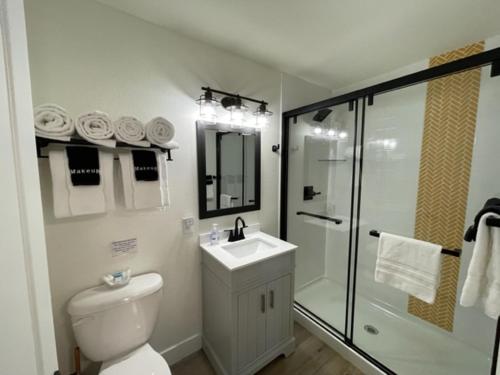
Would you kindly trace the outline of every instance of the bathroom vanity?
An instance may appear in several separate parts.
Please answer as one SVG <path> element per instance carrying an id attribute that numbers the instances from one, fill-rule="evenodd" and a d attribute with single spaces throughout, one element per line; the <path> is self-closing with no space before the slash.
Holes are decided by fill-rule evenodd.
<path id="1" fill-rule="evenodd" d="M 250 227 L 245 239 L 229 243 L 226 238 L 217 245 L 210 246 L 207 236 L 201 236 L 203 285 L 203 348 L 213 366 L 218 374 L 252 374 L 280 355 L 288 356 L 294 349 L 292 305 L 296 246 L 261 232 Z"/>

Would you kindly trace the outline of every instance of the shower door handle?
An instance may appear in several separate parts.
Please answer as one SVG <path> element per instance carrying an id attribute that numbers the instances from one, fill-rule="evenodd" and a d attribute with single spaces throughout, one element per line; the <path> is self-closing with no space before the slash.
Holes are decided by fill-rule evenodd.
<path id="1" fill-rule="evenodd" d="M 261 294 L 261 312 L 264 313 L 266 312 L 266 296 L 265 294 Z"/>

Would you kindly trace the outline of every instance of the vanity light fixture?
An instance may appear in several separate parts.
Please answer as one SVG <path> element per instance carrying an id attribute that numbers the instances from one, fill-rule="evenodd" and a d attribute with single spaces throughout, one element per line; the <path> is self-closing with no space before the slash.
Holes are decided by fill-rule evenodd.
<path id="1" fill-rule="evenodd" d="M 269 119 L 273 113 L 267 110 L 268 103 L 264 101 L 242 96 L 206 87 L 201 87 L 205 93 L 196 101 L 200 107 L 199 119 L 212 123 L 217 123 L 217 107 L 220 103 L 229 113 L 229 122 L 232 127 L 241 128 L 254 128 L 258 130 L 262 129 L 269 123 Z M 259 104 L 256 110 L 253 114 L 254 119 L 247 112 L 249 107 L 243 102 L 251 102 Z M 220 102 L 214 95 L 214 93 L 223 96 Z"/>
<path id="2" fill-rule="evenodd" d="M 255 127 L 259 130 L 267 126 L 269 122 L 269 118 L 271 117 L 273 113 L 267 110 L 267 104 L 264 102 L 262 102 L 254 113 L 254 114 L 256 121 Z"/>
<path id="3" fill-rule="evenodd" d="M 329 129 L 327 133 L 328 136 L 333 137 L 337 134 L 336 133 L 335 130 L 331 129 Z"/>
<path id="4" fill-rule="evenodd" d="M 217 119 L 217 114 L 216 110 L 218 105 L 220 104 L 218 100 L 213 96 L 212 90 L 209 87 L 205 92 L 205 93 L 200 96 L 201 97 L 195 101 L 199 104 L 199 118 L 210 123 L 215 123 Z"/>
<path id="5" fill-rule="evenodd" d="M 343 139 L 347 138 L 348 134 L 347 132 L 343 131 L 342 130 L 339 134 L 339 138 L 342 139 Z"/>
<path id="6" fill-rule="evenodd" d="M 230 111 L 230 122 L 233 127 L 242 127 L 245 123 L 245 114 L 248 109 L 248 107 L 242 103 L 241 97 L 237 96 L 232 100 L 232 105 L 225 108 Z"/>
<path id="7" fill-rule="evenodd" d="M 318 126 L 314 128 L 314 134 L 319 135 L 323 132 L 322 131 L 321 127 Z"/>

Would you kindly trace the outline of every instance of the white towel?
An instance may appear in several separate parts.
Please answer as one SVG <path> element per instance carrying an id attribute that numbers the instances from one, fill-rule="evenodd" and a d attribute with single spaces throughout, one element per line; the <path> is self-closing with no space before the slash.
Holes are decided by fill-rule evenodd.
<path id="1" fill-rule="evenodd" d="M 220 194 L 220 203 L 221 209 L 229 208 L 233 207 L 232 196 L 227 194 Z"/>
<path id="2" fill-rule="evenodd" d="M 150 142 L 144 140 L 145 136 L 145 132 L 144 125 L 137 119 L 133 117 L 129 116 L 124 116 L 119 118 L 113 122 L 114 130 L 116 139 L 122 142 L 132 145 L 140 147 L 150 147 Z"/>
<path id="3" fill-rule="evenodd" d="M 214 190 L 214 185 L 215 183 L 210 184 L 212 185 L 206 185 L 206 199 L 209 200 L 213 200 L 215 195 Z"/>
<path id="4" fill-rule="evenodd" d="M 179 149 L 180 146 L 179 146 L 178 142 L 174 141 L 170 141 L 168 142 L 162 146 L 162 147 L 173 150 L 175 149 Z"/>
<path id="5" fill-rule="evenodd" d="M 480 298 L 485 314 L 493 319 L 497 319 L 500 315 L 500 228 L 492 227 L 486 225 L 486 221 L 488 217 L 500 218 L 500 216 L 492 213 L 481 216 L 476 241 L 460 300 L 461 306 L 474 306 Z"/>
<path id="6" fill-rule="evenodd" d="M 428 303 L 433 303 L 435 299 L 437 289 L 439 285 L 439 278 L 441 262 L 441 253 L 442 247 L 438 245 L 413 239 L 381 232 L 378 247 L 378 251 L 375 272 L 375 281 L 386 284 L 406 292 Z"/>
<path id="7" fill-rule="evenodd" d="M 143 209 L 169 206 L 170 202 L 169 198 L 168 179 L 167 164 L 166 157 L 163 153 L 157 152 L 158 173 L 159 179 L 156 181 L 137 181 L 135 178 L 133 159 L 131 152 L 120 152 L 119 157 L 121 168 L 120 168 L 123 186 L 125 205 L 126 209 Z"/>
<path id="8" fill-rule="evenodd" d="M 113 210 L 115 206 L 114 198 L 113 177 L 113 154 L 99 151 L 99 158 L 101 182 L 100 185 L 92 186 L 74 186 L 72 185 L 67 156 L 65 149 L 51 149 L 49 152 L 49 162 L 52 179 L 54 214 L 56 218 L 61 218 L 84 215 L 102 213 Z"/>
<path id="9" fill-rule="evenodd" d="M 167 144 L 173 140 L 175 133 L 175 129 L 174 125 L 167 120 L 161 117 L 156 117 L 146 124 L 146 137 L 149 142 L 161 147 L 172 148 L 176 147 L 167 147 Z"/>
<path id="10" fill-rule="evenodd" d="M 107 147 L 114 148 L 116 145 L 116 141 L 112 138 L 114 134 L 114 129 L 109 116 L 105 113 L 97 111 L 81 114 L 77 119 L 76 126 L 77 133 L 83 138 L 89 142 Z"/>
<path id="11" fill-rule="evenodd" d="M 73 121 L 70 117 L 65 109 L 55 104 L 44 104 L 34 108 L 34 117 L 35 131 L 36 135 L 45 138 L 64 141 L 70 141 L 71 137 L 74 133 L 75 129 Z"/>

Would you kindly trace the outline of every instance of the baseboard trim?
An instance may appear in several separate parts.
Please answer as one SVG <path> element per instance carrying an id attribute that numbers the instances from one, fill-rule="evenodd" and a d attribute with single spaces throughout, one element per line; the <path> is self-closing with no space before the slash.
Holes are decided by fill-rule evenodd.
<path id="1" fill-rule="evenodd" d="M 202 342 L 201 333 L 191 336 L 167 348 L 159 353 L 165 358 L 170 367 L 171 366 L 190 355 L 200 350 L 202 346 Z"/>
<path id="2" fill-rule="evenodd" d="M 221 375 L 227 375 L 227 374 L 218 357 L 209 342 L 208 342 L 204 337 L 202 341 L 203 345 L 203 350 L 205 353 L 215 371 L 216 374 Z"/>

